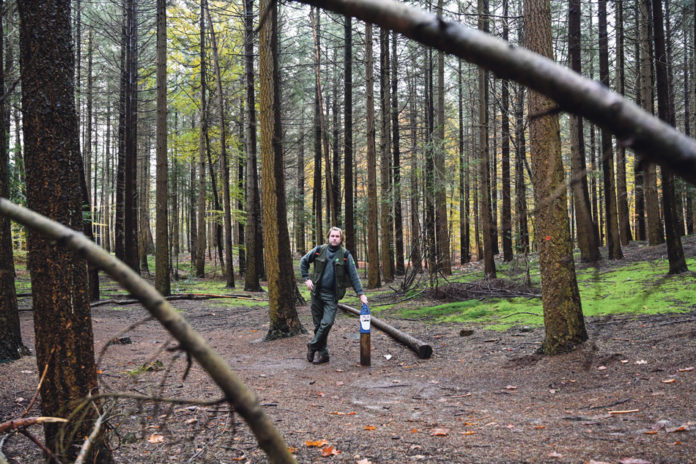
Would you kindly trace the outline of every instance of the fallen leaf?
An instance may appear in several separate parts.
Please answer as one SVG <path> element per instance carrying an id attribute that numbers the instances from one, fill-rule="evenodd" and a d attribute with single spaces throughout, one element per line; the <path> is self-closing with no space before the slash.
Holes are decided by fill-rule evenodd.
<path id="1" fill-rule="evenodd" d="M 505 388 L 508 390 L 515 390 L 519 387 L 512 385 L 507 385 Z"/>
<path id="2" fill-rule="evenodd" d="M 463 431 L 459 433 L 462 435 L 472 435 L 476 432 L 472 431 Z"/>
<path id="3" fill-rule="evenodd" d="M 600 366 L 599 365 L 598 370 L 605 370 L 608 368 L 605 366 Z"/>
<path id="4" fill-rule="evenodd" d="M 147 439 L 147 441 L 153 444 L 163 443 L 164 441 L 164 436 L 160 434 L 151 434 Z"/>
<path id="5" fill-rule="evenodd" d="M 288 449 L 288 450 L 291 454 L 295 454 L 297 451 L 297 449 L 295 447 L 291 446 Z"/>
<path id="6" fill-rule="evenodd" d="M 605 461 L 597 461 L 593 459 L 592 459 L 586 464 L 611 464 Z"/>
<path id="7" fill-rule="evenodd" d="M 669 379 L 662 380 L 662 383 L 669 384 L 675 383 L 676 381 L 677 380 L 673 378 L 669 378 Z"/>
<path id="8" fill-rule="evenodd" d="M 547 427 L 543 425 L 539 425 L 534 427 L 536 428 L 534 429 L 544 429 Z"/>
<path id="9" fill-rule="evenodd" d="M 623 458 L 619 460 L 619 464 L 653 464 L 649 461 L 648 461 L 638 458 Z"/>
<path id="10" fill-rule="evenodd" d="M 647 360 L 638 360 L 634 362 L 636 363 L 634 364 L 641 365 L 647 364 Z"/>
<path id="11" fill-rule="evenodd" d="M 187 420 L 185 423 L 188 425 L 196 423 L 199 420 L 195 418 L 194 418 Z"/>
<path id="12" fill-rule="evenodd" d="M 414 428 L 412 430 L 411 428 L 411 433 L 418 433 L 418 430 Z"/>
<path id="13" fill-rule="evenodd" d="M 325 395 L 325 393 L 321 391 L 319 391 L 318 393 L 317 391 L 317 396 L 322 397 L 326 396 Z"/>
<path id="14" fill-rule="evenodd" d="M 375 430 L 376 428 L 377 427 L 370 425 L 368 425 L 363 428 L 366 430 Z"/>
<path id="15" fill-rule="evenodd" d="M 548 454 L 548 457 L 557 458 L 562 458 L 563 456 L 563 455 L 555 451 Z"/>
<path id="16" fill-rule="evenodd" d="M 328 444 L 328 441 L 324 439 L 320 439 L 322 440 L 310 441 L 306 441 L 305 444 L 308 447 L 322 447 Z"/>
<path id="17" fill-rule="evenodd" d="M 686 372 L 693 371 L 694 369 L 694 367 L 689 367 L 685 368 L 682 368 L 677 371 L 679 372 Z"/>
<path id="18" fill-rule="evenodd" d="M 390 360 L 392 357 L 392 355 L 391 354 L 388 354 L 384 355 L 384 356 L 386 360 Z"/>
<path id="19" fill-rule="evenodd" d="M 322 450 L 321 454 L 323 457 L 327 457 L 340 454 L 342 452 L 337 450 L 332 446 L 325 446 Z"/>
<path id="20" fill-rule="evenodd" d="M 688 426 L 684 425 L 683 425 L 674 428 L 666 429 L 667 433 L 683 432 L 688 431 L 690 430 Z"/>
<path id="21" fill-rule="evenodd" d="M 372 462 L 367 459 L 362 459 L 358 461 L 357 460 L 356 464 L 372 464 Z"/>
<path id="22" fill-rule="evenodd" d="M 449 429 L 443 428 L 436 428 L 431 431 L 431 435 L 434 436 L 448 436 L 449 434 Z"/>
<path id="23" fill-rule="evenodd" d="M 100 375 L 103 374 L 103 370 L 99 369 L 101 370 L 97 370 L 96 373 L 96 374 Z"/>

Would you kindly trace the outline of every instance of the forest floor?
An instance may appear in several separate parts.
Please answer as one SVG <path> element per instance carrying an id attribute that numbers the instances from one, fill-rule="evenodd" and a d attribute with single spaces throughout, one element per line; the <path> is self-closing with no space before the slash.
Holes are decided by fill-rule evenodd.
<path id="1" fill-rule="evenodd" d="M 330 336 L 331 361 L 317 366 L 305 360 L 308 334 L 265 343 L 269 317 L 263 294 L 249 294 L 250 300 L 177 301 L 173 303 L 224 358 L 254 392 L 299 462 L 400 463 L 517 463 L 687 463 L 696 460 L 696 307 L 678 314 L 620 315 L 585 318 L 590 340 L 572 353 L 551 357 L 535 354 L 544 337 L 543 326 L 517 326 L 501 332 L 474 326 L 471 336 L 460 335 L 463 324 L 438 324 L 396 318 L 387 310 L 378 317 L 433 346 L 433 357 L 424 360 L 380 331 L 372 329 L 372 367 L 360 367 L 357 318 L 340 313 Z M 268 462 L 240 416 L 231 417 L 226 404 L 155 404 L 122 399 L 111 409 L 115 455 L 119 463 L 164 462 L 201 463 Z M 99 365 L 102 392 L 123 392 L 200 401 L 219 399 L 219 391 L 196 364 L 185 379 L 186 357 L 164 348 L 173 345 L 165 331 L 152 320 L 123 333 L 129 343 L 109 346 Z M 31 401 L 39 378 L 34 356 L 0 366 L 0 422 L 18 417 Z M 106 305 L 92 308 L 97 353 L 109 339 L 148 315 L 140 305 Z M 0 448 L 13 464 L 38 462 L 39 452 L 24 436 L 12 435 Z M 21 312 L 24 342 L 32 349 L 34 344 L 31 312 Z M 665 256 L 659 247 L 632 253 L 629 246 L 626 261 Z M 297 308 L 305 329 L 312 329 L 309 305 Z M 28 415 L 40 415 L 37 404 Z M 35 426 L 33 433 L 41 437 L 41 429 Z M 687 256 L 695 255 L 692 243 Z"/>

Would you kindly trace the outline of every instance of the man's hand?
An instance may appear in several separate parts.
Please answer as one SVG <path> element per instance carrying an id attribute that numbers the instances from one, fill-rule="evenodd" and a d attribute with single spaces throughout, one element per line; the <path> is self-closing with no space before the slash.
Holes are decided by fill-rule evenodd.
<path id="1" fill-rule="evenodd" d="M 305 282 L 306 287 L 311 291 L 313 290 L 313 283 L 311 279 L 307 279 Z"/>
<path id="2" fill-rule="evenodd" d="M 361 294 L 363 295 L 360 295 L 360 300 L 363 304 L 367 305 L 368 304 L 368 300 L 366 295 L 365 294 Z"/>

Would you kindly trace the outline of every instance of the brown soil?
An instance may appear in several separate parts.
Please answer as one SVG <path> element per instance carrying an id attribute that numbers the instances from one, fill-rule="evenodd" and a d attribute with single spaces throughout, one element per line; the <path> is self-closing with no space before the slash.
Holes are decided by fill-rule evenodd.
<path id="1" fill-rule="evenodd" d="M 372 332 L 372 367 L 359 366 L 358 322 L 353 316 L 340 315 L 330 337 L 331 362 L 316 366 L 305 361 L 307 335 L 269 342 L 262 341 L 269 324 L 265 308 L 231 307 L 233 300 L 175 301 L 196 329 L 219 351 L 257 396 L 300 462 L 402 463 L 407 462 L 549 462 L 553 463 L 624 462 L 681 463 L 696 461 L 696 312 L 635 318 L 622 316 L 587 320 L 590 341 L 573 353 L 548 358 L 535 354 L 543 339 L 543 329 L 522 327 L 499 332 L 476 329 L 472 336 L 460 337 L 461 325 L 433 325 L 381 316 L 385 321 L 431 344 L 435 354 L 425 361 L 378 330 Z M 267 462 L 251 433 L 238 415 L 231 420 L 226 405 L 169 405 L 120 400 L 112 411 L 113 443 L 118 462 L 183 462 L 198 463 Z M 100 365 L 102 390 L 209 401 L 221 396 L 197 365 L 184 381 L 185 356 L 163 350 L 169 336 L 153 321 L 125 333 L 133 343 L 110 346 Z M 35 358 L 26 356 L 17 362 L 0 365 L 0 422 L 20 416 L 33 394 L 39 379 Z M 97 351 L 107 339 L 147 315 L 143 308 L 135 305 L 124 307 L 102 306 L 92 309 Z M 36 462 L 40 455 L 25 437 L 13 434 L 1 449 L 13 464 Z M 23 337 L 29 348 L 34 346 L 31 312 L 22 312 Z M 163 367 L 133 375 L 126 373 L 150 361 L 161 360 Z M 306 443 L 321 440 L 340 454 L 322 458 L 322 447 L 310 447 Z M 308 307 L 298 308 L 305 328 L 312 327 Z M 40 415 L 36 404 L 29 415 Z M 40 426 L 31 431 L 41 437 Z"/>

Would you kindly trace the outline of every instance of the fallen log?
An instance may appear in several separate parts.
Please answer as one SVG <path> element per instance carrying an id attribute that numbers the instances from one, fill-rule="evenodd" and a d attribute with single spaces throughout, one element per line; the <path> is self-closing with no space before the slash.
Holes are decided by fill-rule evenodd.
<path id="1" fill-rule="evenodd" d="M 258 299 L 245 295 L 238 294 L 238 295 L 231 294 L 227 295 L 213 294 L 175 294 L 163 298 L 169 301 L 182 300 L 201 300 L 221 298 L 238 299 L 242 299 L 256 301 L 267 301 L 262 299 Z M 111 299 L 107 300 L 102 300 L 90 303 L 90 307 L 95 307 L 108 304 L 127 305 L 141 303 L 141 301 L 137 299 Z"/>
<path id="2" fill-rule="evenodd" d="M 371 325 L 381 330 L 393 338 L 411 349 L 422 359 L 428 359 L 432 354 L 432 347 L 428 344 L 406 333 L 401 331 L 381 320 L 371 315 Z M 338 307 L 343 310 L 359 317 L 360 311 L 352 307 L 339 303 Z"/>

